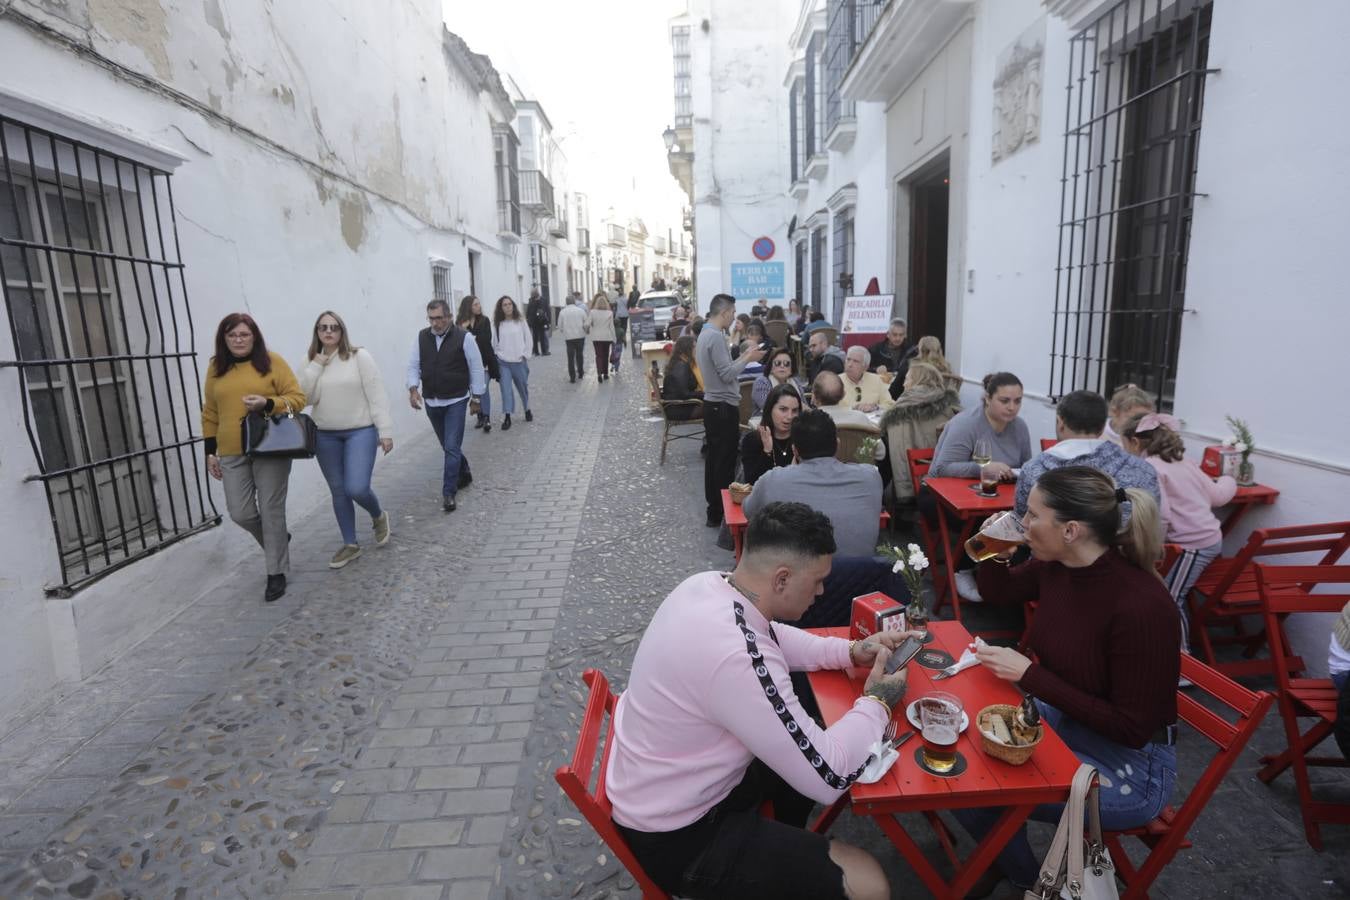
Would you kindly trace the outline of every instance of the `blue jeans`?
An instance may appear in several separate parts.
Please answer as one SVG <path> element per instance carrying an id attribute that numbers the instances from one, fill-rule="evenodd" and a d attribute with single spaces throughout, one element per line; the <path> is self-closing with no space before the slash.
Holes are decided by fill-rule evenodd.
<path id="1" fill-rule="evenodd" d="M 1144 825 L 1160 813 L 1172 793 L 1176 778 L 1176 747 L 1150 743 L 1139 749 L 1130 748 L 1104 737 L 1072 719 L 1053 706 L 1037 700 L 1043 720 L 1060 736 L 1081 762 L 1095 767 L 1099 773 L 1099 807 L 1102 828 L 1110 832 Z M 1041 863 L 1034 855 L 1023 826 L 999 854 L 998 865 L 1015 886 L 1025 889 L 1036 883 Z M 1003 808 L 985 807 L 953 811 L 954 815 L 974 839 L 979 840 L 992 829 L 1003 812 Z M 1043 804 L 1036 808 L 1030 818 L 1036 821 L 1058 823 L 1064 808 L 1064 804 Z"/>
<path id="2" fill-rule="evenodd" d="M 485 419 L 490 419 L 491 415 L 491 411 L 490 398 L 491 394 L 490 387 L 491 379 L 489 375 L 487 385 L 480 399 L 480 415 Z"/>
<path id="3" fill-rule="evenodd" d="M 317 431 L 316 458 L 330 489 L 335 515 L 345 544 L 356 544 L 355 517 L 355 504 L 358 504 L 374 518 L 381 516 L 381 506 L 371 487 L 371 480 L 378 444 L 378 434 L 374 425 L 362 428 L 342 430 L 321 430 Z"/>
<path id="4" fill-rule="evenodd" d="M 426 406 L 427 415 L 444 450 L 443 484 L 442 493 L 443 497 L 454 497 L 457 493 L 461 472 L 466 475 L 470 472 L 469 462 L 462 452 L 462 447 L 468 404 L 468 399 L 445 406 Z"/>
<path id="5" fill-rule="evenodd" d="M 529 410 L 528 378 L 529 373 L 527 360 L 522 360 L 518 362 L 506 362 L 499 360 L 502 376 L 499 383 L 502 400 L 503 413 L 508 416 L 515 412 L 514 399 L 515 390 L 519 392 L 523 409 Z"/>

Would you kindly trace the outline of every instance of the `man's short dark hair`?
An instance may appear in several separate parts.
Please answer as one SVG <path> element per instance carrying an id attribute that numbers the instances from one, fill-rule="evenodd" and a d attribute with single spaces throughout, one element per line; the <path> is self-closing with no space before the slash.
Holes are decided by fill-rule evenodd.
<path id="1" fill-rule="evenodd" d="M 744 541 L 744 553 L 749 554 L 777 551 L 803 557 L 816 558 L 833 554 L 837 549 L 831 521 L 827 515 L 799 502 L 774 502 L 766 505 L 749 520 Z"/>
<path id="2" fill-rule="evenodd" d="M 1103 432 L 1108 416 L 1107 401 L 1100 395 L 1090 390 L 1077 390 L 1066 395 L 1059 402 L 1056 409 L 1057 414 L 1067 429 L 1076 434 L 1086 434 L 1099 435 Z"/>
<path id="3" fill-rule="evenodd" d="M 791 439 L 793 446 L 802 460 L 834 456 L 837 448 L 837 430 L 833 419 L 823 410 L 812 410 L 803 413 L 794 420 L 791 430 Z"/>
<path id="4" fill-rule="evenodd" d="M 427 310 L 439 309 L 448 319 L 451 314 L 451 310 L 449 304 L 446 300 L 437 298 L 430 301 L 427 305 Z"/>
<path id="5" fill-rule="evenodd" d="M 730 307 L 734 309 L 735 305 L 735 301 L 733 297 L 724 293 L 720 293 L 713 296 L 711 299 L 707 316 L 712 317 L 720 314 Z"/>
<path id="6" fill-rule="evenodd" d="M 844 387 L 842 379 L 835 372 L 823 371 L 817 374 L 812 386 L 812 393 L 815 403 L 819 406 L 832 406 L 839 403 L 844 397 Z"/>

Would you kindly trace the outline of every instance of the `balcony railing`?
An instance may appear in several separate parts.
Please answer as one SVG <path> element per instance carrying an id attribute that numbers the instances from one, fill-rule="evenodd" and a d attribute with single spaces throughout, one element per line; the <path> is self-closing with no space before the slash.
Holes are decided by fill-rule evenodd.
<path id="1" fill-rule="evenodd" d="M 892 0 L 845 0 L 855 5 L 854 18 L 855 40 L 849 60 L 850 65 L 853 58 L 861 49 L 875 28 L 882 13 Z"/>
<path id="2" fill-rule="evenodd" d="M 668 251 L 668 245 L 667 238 L 658 236 L 654 241 L 654 252 L 658 255 L 666 255 Z"/>
<path id="3" fill-rule="evenodd" d="M 585 253 L 589 251 L 591 241 L 589 228 L 582 227 L 578 229 L 578 233 L 577 246 L 578 252 Z"/>
<path id="4" fill-rule="evenodd" d="M 519 204 L 508 201 L 499 201 L 498 206 L 499 217 L 498 226 L 498 233 L 504 235 L 514 235 L 518 237 L 521 235 L 521 213 Z"/>
<path id="5" fill-rule="evenodd" d="M 548 215 L 554 211 L 554 192 L 552 184 L 539 170 L 529 169 L 519 171 L 520 185 L 520 201 L 522 206 L 538 214 Z"/>
<path id="6" fill-rule="evenodd" d="M 549 229 L 549 233 L 553 236 L 562 239 L 566 239 L 569 235 L 569 227 L 568 220 L 564 218 L 554 218 L 551 222 Z"/>

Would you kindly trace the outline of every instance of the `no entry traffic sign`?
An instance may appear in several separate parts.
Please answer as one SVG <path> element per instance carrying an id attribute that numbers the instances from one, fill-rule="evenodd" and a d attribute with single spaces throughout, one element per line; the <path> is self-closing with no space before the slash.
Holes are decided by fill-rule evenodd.
<path id="1" fill-rule="evenodd" d="M 776 247 L 774 241 L 770 238 L 766 236 L 761 236 L 755 240 L 752 246 L 752 252 L 756 259 L 763 261 L 767 261 L 773 257 L 776 251 Z"/>

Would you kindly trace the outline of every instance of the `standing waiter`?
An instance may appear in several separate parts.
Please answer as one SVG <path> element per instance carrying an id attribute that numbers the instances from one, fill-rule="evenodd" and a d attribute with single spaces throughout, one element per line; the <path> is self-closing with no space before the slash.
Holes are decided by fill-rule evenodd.
<path id="1" fill-rule="evenodd" d="M 707 504 L 707 526 L 719 527 L 723 520 L 721 493 L 733 480 L 739 443 L 739 415 L 740 393 L 738 377 L 745 367 L 760 360 L 765 352 L 758 346 L 752 347 L 733 361 L 729 354 L 727 330 L 735 316 L 735 301 L 729 294 L 717 294 L 712 298 L 704 327 L 699 335 L 696 347 L 696 360 L 704 382 L 703 410 L 707 450 L 705 461 L 705 497 Z"/>

